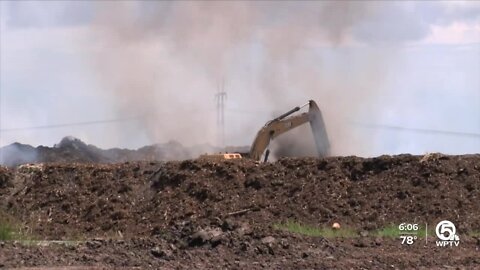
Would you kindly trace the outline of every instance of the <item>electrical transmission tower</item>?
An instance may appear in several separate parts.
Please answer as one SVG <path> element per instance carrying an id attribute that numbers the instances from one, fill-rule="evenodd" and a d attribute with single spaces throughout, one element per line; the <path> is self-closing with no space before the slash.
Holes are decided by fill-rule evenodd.
<path id="1" fill-rule="evenodd" d="M 217 119 L 217 124 L 218 138 L 220 146 L 223 148 L 225 147 L 225 124 L 224 117 L 225 103 L 227 95 L 225 91 L 225 85 L 223 80 L 221 84 L 219 87 L 217 94 L 215 94 L 216 103 Z"/>

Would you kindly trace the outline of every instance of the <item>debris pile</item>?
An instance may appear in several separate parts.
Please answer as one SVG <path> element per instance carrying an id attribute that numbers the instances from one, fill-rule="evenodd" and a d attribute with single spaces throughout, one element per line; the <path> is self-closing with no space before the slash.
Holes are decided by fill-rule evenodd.
<path id="1" fill-rule="evenodd" d="M 124 266 L 120 254 L 129 257 L 128 266 L 184 267 L 191 264 L 199 268 L 259 268 L 266 267 L 289 268 L 298 265 L 308 268 L 334 267 L 339 268 L 361 267 L 372 268 L 396 264 L 399 268 L 417 266 L 392 255 L 400 248 L 397 239 L 379 239 L 360 234 L 358 239 L 335 240 L 297 235 L 277 229 L 275 225 L 293 221 L 321 228 L 331 227 L 334 222 L 358 232 L 369 232 L 403 222 L 436 224 L 439 220 L 448 219 L 454 222 L 460 235 L 480 230 L 480 155 L 450 156 L 436 154 L 426 157 L 406 155 L 371 158 L 344 157 L 316 158 L 285 158 L 273 163 L 259 163 L 248 159 L 220 162 L 193 160 L 162 162 L 128 162 L 116 164 L 52 163 L 19 166 L 14 168 L 0 167 L 0 210 L 18 221 L 23 230 L 38 239 L 71 241 L 76 239 L 89 240 L 74 247 L 56 247 L 28 257 L 37 248 L 32 246 L 19 249 L 7 243 L 3 253 L 17 256 L 6 260 L 8 266 L 17 266 L 20 259 L 29 266 L 45 259 L 51 265 L 62 265 L 52 258 L 63 257 L 66 263 L 94 265 Z M 477 243 L 464 236 L 463 249 L 459 250 L 461 265 L 476 263 L 474 254 L 464 250 Z M 444 261 L 440 252 L 438 256 L 424 261 L 427 268 Z M 338 264 L 339 260 L 352 253 L 359 255 L 358 259 Z M 419 255 L 423 252 L 420 246 L 411 250 Z M 372 252 L 380 254 L 377 260 L 370 260 Z M 381 245 L 382 252 L 375 250 Z"/>

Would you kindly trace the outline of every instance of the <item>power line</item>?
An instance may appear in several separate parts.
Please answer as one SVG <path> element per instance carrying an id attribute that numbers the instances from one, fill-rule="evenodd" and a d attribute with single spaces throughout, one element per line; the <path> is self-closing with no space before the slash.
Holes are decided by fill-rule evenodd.
<path id="1" fill-rule="evenodd" d="M 135 118 L 128 118 L 108 119 L 104 120 L 88 121 L 82 122 L 66 123 L 58 124 L 46 125 L 38 126 L 24 127 L 14 128 L 4 129 L 0 129 L 0 132 L 20 131 L 27 130 L 45 129 L 58 128 L 59 128 L 75 126 L 79 126 L 92 125 L 109 123 L 122 122 L 137 120 L 140 119 L 137 117 Z"/>
<path id="2" fill-rule="evenodd" d="M 96 120 L 76 122 L 65 123 L 55 124 L 42 125 L 38 126 L 18 127 L 12 128 L 0 129 L 0 134 L 4 132 L 25 131 L 28 130 L 51 129 L 67 127 L 80 126 L 84 126 L 101 124 L 105 124 L 119 122 L 125 122 L 136 121 L 148 118 L 152 118 L 156 116 L 153 115 L 142 115 L 142 116 L 123 118 L 116 118 L 110 119 Z M 206 112 L 210 112 L 213 110 L 207 109 L 199 109 L 197 110 L 193 110 L 189 113 L 193 114 L 197 113 Z M 174 113 L 170 113 L 167 115 L 174 115 Z"/>
<path id="3" fill-rule="evenodd" d="M 272 113 L 272 111 L 270 110 L 246 110 L 233 108 L 229 109 L 228 108 L 225 110 L 227 113 L 231 113 L 248 114 L 253 114 L 257 115 L 260 114 L 267 115 L 271 115 Z"/>
<path id="4" fill-rule="evenodd" d="M 476 138 L 480 138 L 480 133 L 450 131 L 444 130 L 415 128 L 390 125 L 350 122 L 352 125 L 363 128 L 372 129 L 394 130 L 398 131 L 419 133 L 428 134 L 439 134 L 451 136 L 456 136 Z M 79 126 L 83 126 L 105 124 L 111 123 L 135 121 L 149 117 L 148 114 L 147 116 L 124 118 L 119 118 L 87 121 L 55 124 L 35 126 L 14 128 L 0 129 L 0 136 L 2 132 L 10 132 L 32 130 L 51 129 L 68 127 Z M 255 111 L 231 109 L 225 109 L 224 100 L 222 105 L 221 97 L 226 98 L 226 92 L 220 92 L 214 96 L 217 98 L 217 123 L 222 134 L 222 142 L 224 142 L 224 110 L 239 113 L 249 113 L 256 114 L 261 112 L 259 111 Z M 209 111 L 212 110 L 198 110 L 194 113 Z"/>
<path id="5" fill-rule="evenodd" d="M 353 122 L 354 125 L 365 128 L 374 129 L 381 129 L 392 130 L 401 131 L 412 132 L 428 134 L 440 134 L 452 136 L 456 136 L 471 137 L 480 138 L 480 133 L 461 132 L 451 131 L 442 130 L 430 129 L 425 129 L 415 128 L 405 127 L 386 125 L 376 124 L 354 123 Z"/>
<path id="6" fill-rule="evenodd" d="M 67 127 L 80 126 L 94 125 L 101 124 L 105 124 L 119 122 L 123 122 L 136 121 L 144 119 L 151 117 L 156 117 L 153 115 L 145 115 L 141 116 L 125 118 L 119 118 L 109 119 L 97 120 L 87 121 L 75 122 L 55 124 L 42 125 L 38 126 L 18 127 L 12 128 L 0 129 L 0 135 L 2 132 L 23 131 L 30 130 L 47 129 L 51 129 Z M 204 112 L 211 112 L 211 109 L 199 109 L 197 110 L 193 110 L 188 113 L 194 114 Z M 174 113 L 170 113 L 167 115 L 174 115 Z"/>

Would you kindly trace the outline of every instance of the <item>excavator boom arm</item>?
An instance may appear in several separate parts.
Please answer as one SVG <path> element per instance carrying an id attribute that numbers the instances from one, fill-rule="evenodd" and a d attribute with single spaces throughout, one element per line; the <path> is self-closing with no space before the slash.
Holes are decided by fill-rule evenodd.
<path id="1" fill-rule="evenodd" d="M 301 109 L 297 107 L 277 118 L 271 121 L 267 122 L 267 124 L 259 130 L 250 150 L 250 158 L 257 160 L 261 158 L 263 153 L 268 146 L 271 140 L 280 135 L 290 130 L 309 122 L 311 126 L 319 156 L 327 156 L 329 153 L 329 143 L 326 130 L 320 110 L 314 101 L 310 100 L 307 104 L 309 105 L 309 109 L 308 113 L 303 113 L 299 115 L 287 117 L 289 115 Z"/>
<path id="2" fill-rule="evenodd" d="M 294 128 L 304 124 L 308 122 L 308 113 L 303 113 L 300 115 L 281 120 L 273 121 L 265 126 L 258 132 L 250 151 L 250 157 L 256 160 L 260 160 L 263 153 L 268 146 L 271 140 L 280 135 Z"/>

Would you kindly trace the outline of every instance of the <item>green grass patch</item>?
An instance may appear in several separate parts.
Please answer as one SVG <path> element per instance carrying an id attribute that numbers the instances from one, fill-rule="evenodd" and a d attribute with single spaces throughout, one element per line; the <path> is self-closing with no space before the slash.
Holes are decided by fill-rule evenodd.
<path id="1" fill-rule="evenodd" d="M 395 238 L 400 236 L 400 230 L 395 226 L 394 225 L 386 227 L 376 230 L 374 233 L 375 236 L 391 238 Z"/>
<path id="2" fill-rule="evenodd" d="M 15 240 L 18 234 L 17 226 L 15 226 L 15 222 L 13 221 L 12 217 L 3 211 L 3 209 L 0 209 L 0 241 Z"/>
<path id="3" fill-rule="evenodd" d="M 16 233 L 13 227 L 9 224 L 3 221 L 0 221 L 0 241 L 2 241 L 11 240 L 15 238 L 15 235 Z"/>
<path id="4" fill-rule="evenodd" d="M 282 230 L 303 235 L 315 237 L 336 238 L 349 238 L 356 237 L 357 233 L 353 230 L 349 228 L 334 229 L 330 228 L 324 228 L 316 227 L 304 224 L 294 221 L 286 221 L 288 222 L 278 224 L 274 224 L 274 229 Z"/>
<path id="5" fill-rule="evenodd" d="M 397 238 L 401 236 L 402 235 L 408 235 L 410 232 L 413 236 L 415 232 L 415 236 L 419 238 L 425 238 L 426 232 L 426 228 L 421 226 L 416 231 L 412 230 L 411 231 L 405 230 L 401 231 L 398 226 L 399 225 L 391 225 L 378 230 L 377 230 L 372 234 L 379 237 L 392 238 Z M 429 230 L 427 235 L 431 236 L 433 232 Z"/>
<path id="6" fill-rule="evenodd" d="M 480 237 L 480 231 L 474 231 L 467 234 L 471 237 Z"/>
<path id="7" fill-rule="evenodd" d="M 340 229 L 336 230 L 332 228 L 324 227 L 317 227 L 304 224 L 294 221 L 289 220 L 288 222 L 274 224 L 275 229 L 287 231 L 293 233 L 309 236 L 315 237 L 336 238 L 351 238 L 361 236 L 360 231 L 357 231 L 351 228 L 347 228 L 343 227 Z M 426 232 L 426 227 L 419 226 L 417 231 L 411 230 L 405 230 L 401 231 L 399 228 L 399 225 L 393 225 L 393 224 L 380 229 L 367 232 L 366 236 L 380 237 L 387 238 L 398 238 L 401 236 L 410 235 L 415 236 L 419 239 L 425 238 Z M 432 230 L 428 230 L 428 236 L 430 237 L 436 233 Z M 480 231 L 477 235 L 480 236 Z"/>
<path id="8" fill-rule="evenodd" d="M 14 218 L 10 215 L 1 209 L 0 210 L 0 241 L 19 240 L 31 239 L 32 238 L 31 234 L 22 229 L 24 226 Z"/>

